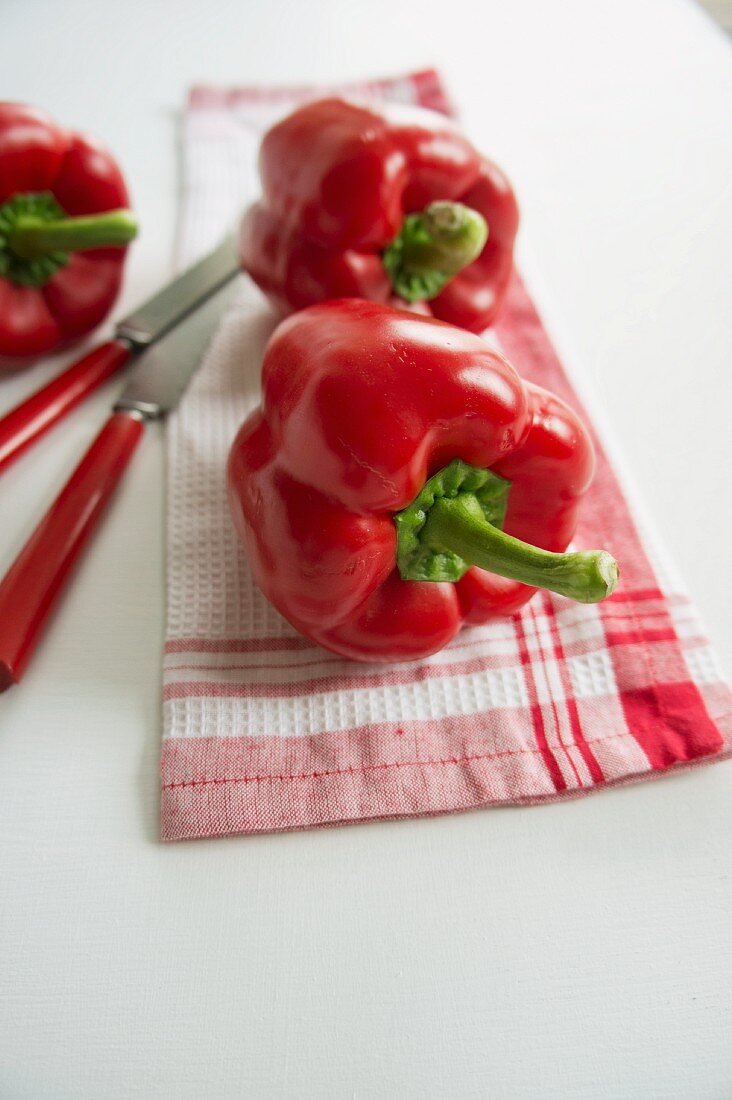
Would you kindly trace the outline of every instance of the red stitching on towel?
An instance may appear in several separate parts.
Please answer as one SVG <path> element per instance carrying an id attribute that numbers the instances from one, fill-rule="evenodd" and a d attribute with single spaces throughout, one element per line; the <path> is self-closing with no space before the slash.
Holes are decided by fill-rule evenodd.
<path id="1" fill-rule="evenodd" d="M 162 790 L 203 787 L 203 786 L 241 783 L 319 779 L 348 774 L 356 774 L 371 771 L 403 767 L 447 766 L 489 760 L 526 754 L 543 755 L 541 749 L 524 748 L 496 753 L 468 755 L 435 760 L 397 761 L 362 766 L 294 774 L 245 776 L 176 781 L 162 785 Z M 627 730 L 622 732 L 593 740 L 587 744 L 594 744 L 628 736 Z"/>

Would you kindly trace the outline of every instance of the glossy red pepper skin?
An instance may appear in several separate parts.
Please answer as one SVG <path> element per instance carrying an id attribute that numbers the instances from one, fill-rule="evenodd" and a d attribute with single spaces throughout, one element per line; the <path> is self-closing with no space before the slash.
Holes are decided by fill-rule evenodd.
<path id="1" fill-rule="evenodd" d="M 447 118 L 425 109 L 390 106 L 377 110 L 339 99 L 328 99 L 305 105 L 276 125 L 263 138 L 259 160 L 264 197 L 244 214 L 240 235 L 241 264 L 280 312 L 287 313 L 332 298 L 359 297 L 383 303 L 393 302 L 394 293 L 380 256 L 400 230 L 405 214 L 420 211 L 434 200 L 456 200 L 479 211 L 489 223 L 488 241 L 479 258 L 452 279 L 438 296 L 420 305 L 419 310 L 476 333 L 491 325 L 500 307 L 512 269 L 513 246 L 518 224 L 518 209 L 511 185 L 498 167 L 482 157 Z"/>
<path id="2" fill-rule="evenodd" d="M 21 104 L 0 102 L 0 205 L 17 194 L 50 192 L 68 215 L 87 215 L 129 206 L 128 192 L 119 168 L 109 152 L 93 138 L 61 128 L 47 113 Z M 0 370 L 9 369 L 75 341 L 97 326 L 109 312 L 119 293 L 126 248 L 108 247 L 70 253 L 69 262 L 40 287 L 21 286 L 0 275 Z"/>
<path id="3" fill-rule="evenodd" d="M 591 480 L 595 461 L 590 440 L 576 415 L 555 396 L 522 381 L 507 361 L 476 336 L 441 322 L 365 301 L 341 300 L 312 307 L 283 322 L 271 337 L 262 366 L 263 404 L 241 427 L 229 455 L 228 484 L 233 516 L 256 581 L 270 601 L 298 630 L 326 648 L 356 660 L 389 661 L 421 658 L 446 646 L 465 622 L 479 623 L 518 610 L 535 590 L 473 567 L 456 583 L 402 581 L 395 567 L 396 535 L 393 515 L 411 503 L 428 478 L 455 458 L 491 470 L 512 481 L 504 530 L 546 550 L 564 551 L 575 531 L 579 503 Z"/>

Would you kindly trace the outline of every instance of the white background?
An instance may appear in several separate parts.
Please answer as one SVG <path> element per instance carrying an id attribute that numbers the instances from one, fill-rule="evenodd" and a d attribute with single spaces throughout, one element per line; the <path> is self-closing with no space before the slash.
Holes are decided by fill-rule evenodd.
<path id="1" fill-rule="evenodd" d="M 160 657 L 163 617 L 162 436 L 153 428 L 22 685 L 0 698 L 0 1097 L 4 1100 L 289 1097 L 718 1097 L 732 1096 L 730 897 L 732 768 L 729 763 L 567 804 L 274 836 L 162 845 L 157 841 Z M 177 195 L 177 113 L 189 84 L 352 79 L 439 64 L 471 134 L 512 175 L 523 209 L 522 250 L 545 287 L 539 305 L 596 392 L 665 540 L 671 545 L 729 673 L 732 667 L 730 458 L 732 158 L 730 46 L 699 9 L 681 0 L 413 2 L 190 0 L 134 2 L 3 0 L 0 97 L 31 101 L 109 140 L 128 172 L 142 225 L 120 311 L 146 295 L 172 272 Z M 99 425 L 117 385 L 112 384 L 1 478 L 0 570 L 8 565 Z M 50 360 L 0 384 L 0 411 L 10 407 L 60 367 Z"/>

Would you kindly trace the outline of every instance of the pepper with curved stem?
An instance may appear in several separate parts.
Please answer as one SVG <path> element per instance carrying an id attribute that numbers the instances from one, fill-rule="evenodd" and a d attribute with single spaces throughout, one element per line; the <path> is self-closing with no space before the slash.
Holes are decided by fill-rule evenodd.
<path id="1" fill-rule="evenodd" d="M 415 660 L 439 651 L 467 623 L 478 624 L 518 611 L 540 586 L 581 601 L 605 599 L 617 581 L 617 564 L 606 551 L 566 552 L 576 530 L 581 501 L 592 480 L 594 460 L 590 438 L 576 414 L 556 396 L 521 380 L 507 361 L 479 337 L 429 318 L 350 298 L 309 307 L 280 324 L 269 342 L 262 367 L 263 403 L 242 426 L 232 447 L 228 468 L 229 492 L 235 524 L 244 543 L 254 579 L 277 609 L 304 635 L 345 657 L 371 661 Z"/>

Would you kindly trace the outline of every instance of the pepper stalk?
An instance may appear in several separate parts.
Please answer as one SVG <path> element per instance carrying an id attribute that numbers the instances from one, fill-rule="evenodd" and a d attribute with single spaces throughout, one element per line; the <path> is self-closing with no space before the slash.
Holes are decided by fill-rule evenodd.
<path id="1" fill-rule="evenodd" d="M 406 215 L 399 233 L 383 253 L 382 260 L 396 294 L 406 301 L 428 300 L 437 296 L 448 282 L 481 254 L 488 238 L 488 226 L 482 215 L 475 210 L 458 202 L 441 200 L 430 203 L 423 212 Z"/>
<path id="2" fill-rule="evenodd" d="M 137 235 L 137 219 L 130 210 L 120 209 L 79 216 L 67 216 L 52 194 L 44 192 L 35 194 L 17 194 L 0 207 L 0 275 L 21 286 L 40 287 L 69 262 L 71 252 L 96 248 L 125 246 Z"/>
<path id="3" fill-rule="evenodd" d="M 429 479 L 413 503 L 395 516 L 398 536 L 397 563 L 403 580 L 456 581 L 473 565 L 501 576 L 554 592 L 579 602 L 592 603 L 601 601 L 613 593 L 619 578 L 618 562 L 605 550 L 553 553 L 510 536 L 501 529 L 505 517 L 510 481 L 455 459 L 450 465 Z"/>

